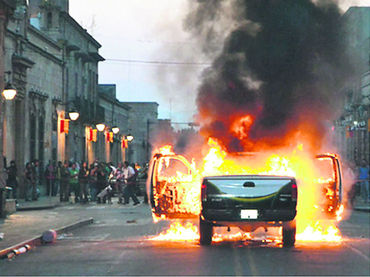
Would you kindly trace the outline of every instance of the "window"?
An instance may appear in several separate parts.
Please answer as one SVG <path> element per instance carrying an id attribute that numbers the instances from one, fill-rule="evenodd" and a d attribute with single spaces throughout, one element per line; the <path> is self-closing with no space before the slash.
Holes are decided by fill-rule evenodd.
<path id="1" fill-rule="evenodd" d="M 52 14 L 53 13 L 49 12 L 47 14 L 47 28 L 51 28 L 52 26 Z"/>

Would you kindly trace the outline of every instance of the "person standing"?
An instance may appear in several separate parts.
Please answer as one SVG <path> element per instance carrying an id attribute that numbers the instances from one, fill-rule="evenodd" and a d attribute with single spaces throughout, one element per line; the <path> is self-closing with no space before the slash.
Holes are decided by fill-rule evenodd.
<path id="1" fill-rule="evenodd" d="M 98 162 L 95 162 L 94 163 L 90 168 L 89 180 L 90 184 L 90 191 L 91 201 L 96 201 L 96 196 L 98 191 L 97 184 Z"/>
<path id="2" fill-rule="evenodd" d="M 51 196 L 53 194 L 53 190 L 55 177 L 55 169 L 51 161 L 50 160 L 45 170 L 46 188 L 46 192 L 47 196 Z"/>
<path id="3" fill-rule="evenodd" d="M 60 188 L 61 180 L 61 174 L 62 166 L 63 166 L 61 161 L 58 161 L 58 163 L 56 167 L 54 163 L 55 173 L 54 185 L 52 191 L 52 196 L 56 196 Z"/>
<path id="4" fill-rule="evenodd" d="M 34 185 L 35 183 L 33 179 L 33 173 L 32 164 L 29 162 L 26 163 L 24 174 L 25 176 L 25 201 L 30 201 L 30 196 L 29 194 L 31 190 L 32 192 L 31 196 L 32 194 L 33 196 L 35 192 L 34 191 L 35 187 Z"/>
<path id="5" fill-rule="evenodd" d="M 79 202 L 80 196 L 79 190 L 80 192 L 79 183 L 79 171 L 75 162 L 73 162 L 71 168 L 69 169 L 70 173 L 70 181 L 69 179 L 70 187 L 70 191 L 74 193 L 75 201 L 75 202 Z"/>
<path id="6" fill-rule="evenodd" d="M 33 200 L 38 200 L 39 193 L 38 192 L 39 189 L 41 184 L 41 179 L 39 159 L 38 161 L 37 159 L 33 161 L 33 172 L 34 176 L 35 190 L 35 195 L 33 196 Z"/>
<path id="7" fill-rule="evenodd" d="M 31 165 L 32 175 L 32 199 L 33 201 L 37 201 L 38 199 L 38 191 L 37 193 L 39 181 L 40 179 L 38 173 L 38 160 L 34 160 Z"/>
<path id="8" fill-rule="evenodd" d="M 79 191 L 81 203 L 87 203 L 88 199 L 88 195 L 87 188 L 88 182 L 89 170 L 86 162 L 82 162 L 82 165 L 79 171 L 78 178 L 79 183 L 79 187 L 80 191 Z"/>
<path id="9" fill-rule="evenodd" d="M 17 199 L 17 190 L 18 186 L 17 177 L 17 168 L 14 160 L 13 160 L 10 162 L 10 166 L 7 168 L 6 169 L 8 177 L 7 180 L 7 186 L 8 186 L 12 188 L 12 195 L 13 199 Z M 8 196 L 10 196 L 9 194 Z"/>
<path id="10" fill-rule="evenodd" d="M 68 202 L 69 198 L 69 180 L 70 174 L 67 161 L 65 161 L 63 166 L 61 169 L 61 174 L 60 193 L 60 201 L 63 202 Z"/>
<path id="11" fill-rule="evenodd" d="M 125 188 L 123 192 L 124 202 L 124 204 L 129 204 L 129 200 L 131 197 L 134 202 L 134 206 L 140 203 L 135 193 L 136 177 L 136 175 L 134 169 L 130 166 L 128 161 L 125 161 L 123 165 L 124 183 L 126 184 Z"/>
<path id="12" fill-rule="evenodd" d="M 369 166 L 368 162 L 364 159 L 363 159 L 359 168 L 359 175 L 358 179 L 360 183 L 361 193 L 362 196 L 365 202 L 370 202 L 370 198 L 369 177 Z"/>

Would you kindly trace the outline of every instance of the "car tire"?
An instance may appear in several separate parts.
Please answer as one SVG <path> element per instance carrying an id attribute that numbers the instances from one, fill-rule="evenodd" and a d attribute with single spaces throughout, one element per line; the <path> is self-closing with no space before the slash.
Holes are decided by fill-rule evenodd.
<path id="1" fill-rule="evenodd" d="M 295 243 L 296 231 L 296 222 L 295 220 L 291 220 L 293 221 L 283 222 L 283 240 L 282 238 L 283 243 L 283 247 L 293 247 Z"/>
<path id="2" fill-rule="evenodd" d="M 200 217 L 199 224 L 200 242 L 201 245 L 210 245 L 212 242 L 213 230 L 213 226 L 209 223 L 205 221 Z"/>

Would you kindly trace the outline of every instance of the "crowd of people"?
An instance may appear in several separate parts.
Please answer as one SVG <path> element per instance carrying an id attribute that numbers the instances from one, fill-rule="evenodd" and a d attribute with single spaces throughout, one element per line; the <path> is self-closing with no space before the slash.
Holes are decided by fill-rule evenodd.
<path id="1" fill-rule="evenodd" d="M 36 201 L 40 195 L 39 187 L 45 183 L 47 196 L 59 196 L 61 202 L 77 202 L 84 203 L 96 201 L 98 203 L 112 203 L 112 196 L 116 194 L 118 197 L 118 203 L 123 204 L 128 204 L 131 198 L 135 206 L 140 203 L 136 195 L 138 190 L 137 181 L 140 167 L 136 164 L 131 164 L 127 161 L 122 163 L 120 162 L 115 166 L 111 163 L 95 161 L 89 166 L 86 161 L 81 163 L 68 161 L 55 163 L 49 162 L 42 171 L 38 160 L 26 163 L 24 174 L 25 201 Z M 10 161 L 10 167 L 6 167 L 7 176 L 7 185 L 10 189 L 8 193 L 8 198 L 12 197 L 16 199 L 18 186 L 17 168 L 14 161 Z M 143 167 L 141 173 L 145 175 L 145 171 L 148 167 Z"/>

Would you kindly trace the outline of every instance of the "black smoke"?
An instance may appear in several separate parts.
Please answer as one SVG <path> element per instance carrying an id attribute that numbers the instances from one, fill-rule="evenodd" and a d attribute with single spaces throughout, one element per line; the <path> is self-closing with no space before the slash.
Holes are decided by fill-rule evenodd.
<path id="1" fill-rule="evenodd" d="M 217 138 L 229 152 L 238 151 L 253 151 L 262 144 L 271 148 L 283 146 L 288 142 L 287 137 L 303 132 L 312 137 L 311 141 L 318 146 L 325 130 L 324 121 L 333 119 L 336 111 L 340 110 L 340 91 L 351 72 L 351 66 L 345 54 L 344 36 L 340 11 L 333 1 L 322 1 L 315 4 L 308 0 L 242 0 L 234 2 L 234 9 L 241 11 L 236 16 L 236 27 L 228 36 L 223 46 L 222 51 L 211 67 L 204 72 L 197 99 L 198 119 L 202 126 L 201 134 Z M 198 12 L 193 12 L 189 18 L 193 20 L 192 28 L 203 28 L 216 19 L 221 7 L 220 1 L 204 0 L 198 2 Z M 255 120 L 249 131 L 247 139 L 241 139 L 229 130 L 235 119 L 247 114 L 253 115 Z M 201 12 L 206 6 L 208 13 Z"/>

